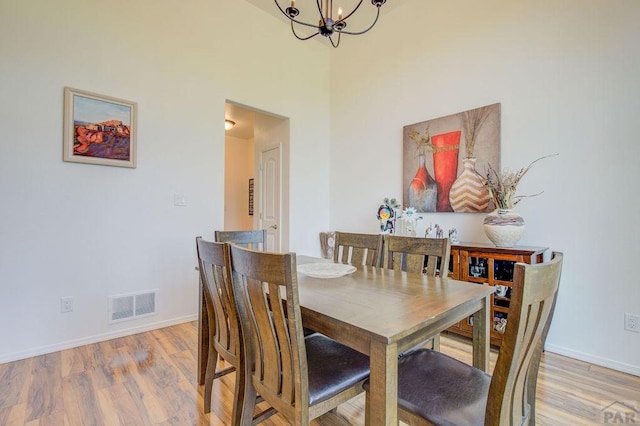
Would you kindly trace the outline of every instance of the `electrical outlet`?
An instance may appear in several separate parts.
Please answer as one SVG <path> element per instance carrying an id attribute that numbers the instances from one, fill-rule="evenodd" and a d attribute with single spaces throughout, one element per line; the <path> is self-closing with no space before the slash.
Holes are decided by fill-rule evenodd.
<path id="1" fill-rule="evenodd" d="M 640 315 L 635 315 L 627 313 L 625 313 L 625 330 L 631 331 L 635 332 L 640 333 Z"/>
<path id="2" fill-rule="evenodd" d="M 71 297 L 62 297 L 60 300 L 60 311 L 61 313 L 65 313 L 73 311 L 73 298 Z"/>

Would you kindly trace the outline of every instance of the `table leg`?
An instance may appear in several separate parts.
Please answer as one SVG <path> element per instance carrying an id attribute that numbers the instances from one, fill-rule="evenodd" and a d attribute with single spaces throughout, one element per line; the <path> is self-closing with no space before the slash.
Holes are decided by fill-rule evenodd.
<path id="1" fill-rule="evenodd" d="M 381 342 L 372 342 L 370 354 L 370 390 L 365 417 L 367 425 L 397 425 L 397 402 L 398 372 L 397 368 L 398 350 L 396 344 L 388 345 Z"/>
<path id="2" fill-rule="evenodd" d="M 489 316 L 490 312 L 489 306 L 490 300 L 490 296 L 482 299 L 482 308 L 473 314 L 473 366 L 486 372 L 490 371 L 489 370 L 490 334 L 490 320 Z"/>

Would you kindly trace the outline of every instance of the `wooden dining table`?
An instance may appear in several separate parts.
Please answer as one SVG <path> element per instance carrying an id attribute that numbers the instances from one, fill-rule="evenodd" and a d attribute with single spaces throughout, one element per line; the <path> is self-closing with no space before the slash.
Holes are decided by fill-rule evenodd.
<path id="1" fill-rule="evenodd" d="M 326 279 L 314 278 L 298 272 L 298 289 L 304 326 L 318 332 L 370 356 L 370 403 L 367 408 L 367 423 L 371 425 L 397 425 L 398 355 L 424 342 L 461 320 L 473 314 L 473 365 L 485 371 L 489 368 L 489 297 L 494 291 L 493 287 L 455 280 L 370 267 L 359 267 L 355 272 L 336 278 Z M 297 256 L 297 264 L 317 262 L 322 260 L 304 256 Z"/>
<path id="2" fill-rule="evenodd" d="M 494 291 L 494 287 L 455 280 L 370 267 L 359 267 L 354 273 L 330 279 L 310 277 L 299 271 L 297 276 L 299 297 L 304 326 L 370 356 L 370 403 L 367 407 L 367 425 L 397 425 L 398 355 L 424 342 L 468 316 L 473 316 L 473 365 L 487 372 L 489 367 L 489 297 Z M 204 382 L 208 337 L 206 305 L 200 301 L 198 368 L 199 382 Z M 296 264 L 323 262 L 328 260 L 299 255 Z"/>

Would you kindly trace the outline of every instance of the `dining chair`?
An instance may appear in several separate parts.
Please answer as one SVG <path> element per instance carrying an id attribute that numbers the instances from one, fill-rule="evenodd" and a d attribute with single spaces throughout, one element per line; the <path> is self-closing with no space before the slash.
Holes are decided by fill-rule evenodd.
<path id="1" fill-rule="evenodd" d="M 233 400 L 231 424 L 235 426 L 240 425 L 244 392 L 246 381 L 243 342 L 241 338 L 240 323 L 233 293 L 231 274 L 229 244 L 205 241 L 201 237 L 197 237 L 196 242 L 201 283 L 208 314 L 208 347 L 204 387 L 204 412 L 208 414 L 211 410 L 211 402 L 213 381 L 235 371 L 235 382 Z M 267 409 L 257 414 L 253 420 L 265 419 L 276 413 L 273 409 Z M 223 360 L 231 366 L 216 372 L 219 360 Z M 254 395 L 254 400 L 261 401 L 260 397 Z"/>
<path id="2" fill-rule="evenodd" d="M 215 241 L 220 242 L 229 242 L 255 250 L 267 251 L 267 234 L 266 230 L 231 231 L 225 231 L 215 230 Z"/>
<path id="3" fill-rule="evenodd" d="M 544 263 L 531 265 L 520 263 L 515 264 L 510 311 L 506 329 L 492 376 L 467 364 L 458 361 L 444 354 L 427 349 L 420 349 L 407 354 L 398 361 L 398 406 L 399 418 L 410 425 L 522 425 L 535 424 L 535 399 L 538 370 L 542 352 L 553 314 L 562 267 L 563 254 L 555 251 L 551 260 Z M 370 389 L 367 381 L 365 389 Z"/>
<path id="4" fill-rule="evenodd" d="M 244 365 L 242 357 L 242 342 L 240 338 L 240 325 L 233 297 L 230 270 L 227 265 L 229 261 L 229 248 L 227 244 L 206 241 L 197 236 L 196 242 L 201 283 L 208 316 L 208 351 L 205 374 L 204 387 L 204 413 L 209 413 L 211 409 L 211 399 L 213 380 L 235 371 L 236 375 L 232 413 L 232 424 L 237 425 L 241 414 L 240 405 L 240 398 L 243 394 L 245 384 L 243 371 Z M 231 366 L 216 372 L 218 359 L 226 361 Z"/>
<path id="5" fill-rule="evenodd" d="M 382 234 L 366 234 L 339 232 L 338 230 L 335 234 L 335 246 L 333 256 L 334 262 L 347 263 L 357 267 L 363 265 L 377 267 L 380 265 L 380 260 L 382 252 L 383 240 Z"/>
<path id="6" fill-rule="evenodd" d="M 319 236 L 321 251 L 322 258 L 327 259 L 333 259 L 334 255 L 335 243 L 335 231 L 324 231 L 319 233 Z"/>
<path id="7" fill-rule="evenodd" d="M 451 246 L 449 238 L 429 238 L 401 236 L 389 234 L 385 234 L 383 246 L 383 263 L 382 267 L 399 271 L 404 271 L 414 273 L 423 273 L 429 276 L 448 276 Z M 431 348 L 435 350 L 440 350 L 440 336 L 439 334 L 431 339 Z"/>
<path id="8" fill-rule="evenodd" d="M 444 277 L 448 276 L 451 246 L 449 238 L 433 238 L 411 237 L 386 234 L 384 236 L 383 263 L 382 267 L 399 271 L 403 271 L 417 273 L 424 273 L 430 276 L 436 276 L 439 274 Z"/>
<path id="9" fill-rule="evenodd" d="M 369 357 L 318 333 L 304 339 L 297 283 L 296 258 L 294 253 L 283 254 L 258 252 L 233 245 L 231 249 L 231 264 L 235 298 L 240 316 L 242 334 L 246 350 L 245 367 L 248 374 L 241 425 L 250 425 L 253 404 L 246 401 L 255 401 L 256 392 L 293 425 L 308 425 L 311 420 L 331 410 L 362 392 L 362 385 L 369 375 Z"/>

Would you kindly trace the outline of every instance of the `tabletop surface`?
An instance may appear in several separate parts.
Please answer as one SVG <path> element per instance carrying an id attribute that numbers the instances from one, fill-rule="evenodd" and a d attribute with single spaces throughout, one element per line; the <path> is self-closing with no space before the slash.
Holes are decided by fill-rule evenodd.
<path id="1" fill-rule="evenodd" d="M 389 342 L 397 341 L 428 324 L 444 316 L 453 308 L 472 301 L 477 301 L 493 293 L 494 288 L 446 278 L 428 277 L 421 274 L 398 273 L 391 270 L 361 266 L 356 272 L 341 277 L 326 279 L 309 277 L 298 272 L 298 280 L 300 303 L 303 308 L 331 318 L 379 338 L 383 338 Z M 327 260 L 298 256 L 297 263 L 323 262 Z"/>

